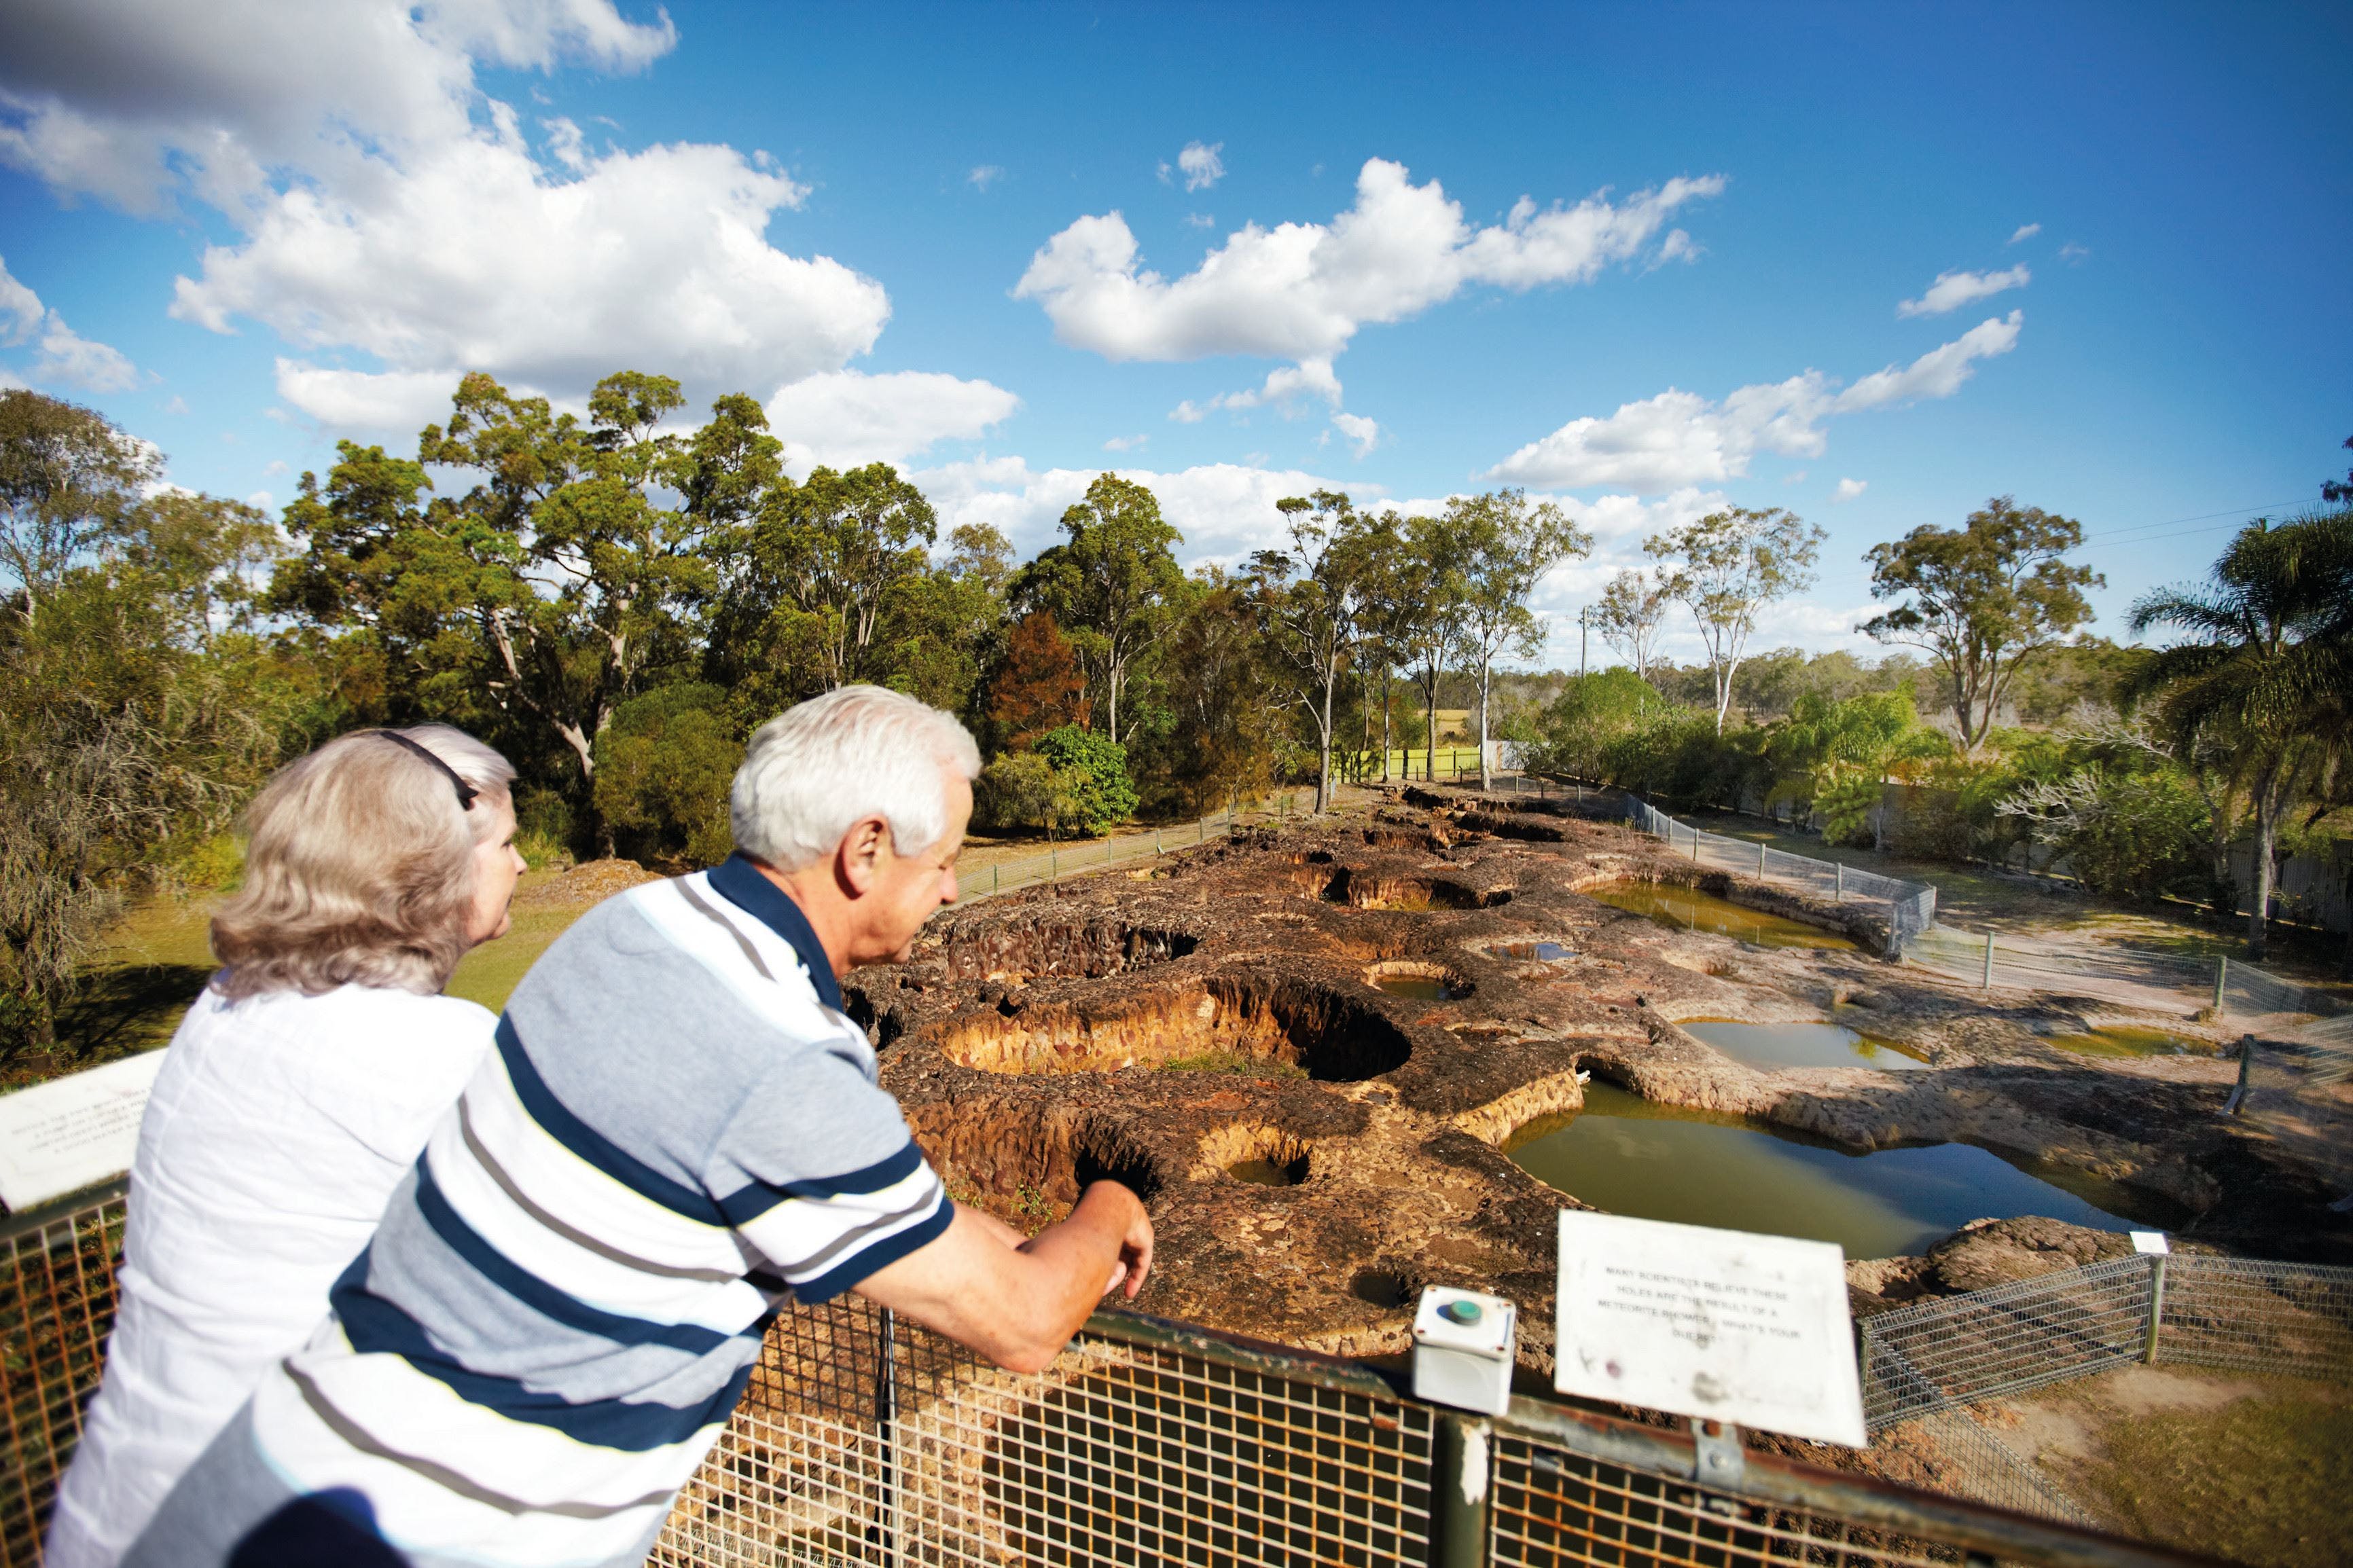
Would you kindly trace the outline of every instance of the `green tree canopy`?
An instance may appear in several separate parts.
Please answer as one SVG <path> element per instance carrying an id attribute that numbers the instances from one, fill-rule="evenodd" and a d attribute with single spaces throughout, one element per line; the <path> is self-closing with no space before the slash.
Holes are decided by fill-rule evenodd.
<path id="1" fill-rule="evenodd" d="M 1868 552 L 1873 597 L 1904 601 L 1857 628 L 1877 640 L 1921 648 L 1941 673 L 1965 750 L 1974 752 L 1983 743 L 2016 679 L 2037 656 L 2093 617 L 2084 588 L 2105 585 L 2099 573 L 2063 558 L 2084 542 L 2081 523 L 1995 496 L 1955 531 L 1923 524 L 1895 542 L 1877 543 Z"/>
<path id="2" fill-rule="evenodd" d="M 1693 611 L 1704 646 L 1715 689 L 1715 728 L 1721 735 L 1732 700 L 1734 680 L 1761 610 L 1811 585 L 1824 531 L 1784 509 L 1754 510 L 1734 507 L 1667 530 L 1645 541 L 1645 551 L 1662 563 L 1664 590 Z"/>
<path id="3" fill-rule="evenodd" d="M 1122 734 L 1122 701 L 1128 687 L 1166 631 L 1184 579 L 1171 551 L 1184 537 L 1163 519 L 1156 497 L 1145 487 L 1105 471 L 1091 483 L 1083 500 L 1066 510 L 1060 524 L 1067 541 L 1046 550 L 1019 574 L 1013 590 L 1017 604 L 1050 611 L 1078 650 L 1090 677 L 1090 697 L 1103 711 L 1106 738 L 1116 744 Z"/>

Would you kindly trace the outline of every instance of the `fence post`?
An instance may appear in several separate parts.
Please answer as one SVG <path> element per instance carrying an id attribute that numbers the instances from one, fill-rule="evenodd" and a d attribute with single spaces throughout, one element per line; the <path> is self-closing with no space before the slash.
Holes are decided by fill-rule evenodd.
<path id="1" fill-rule="evenodd" d="M 2237 1082 L 2223 1109 L 2226 1115 L 2237 1115 L 2242 1111 L 2250 1086 L 2251 1066 L 2256 1042 L 2253 1033 L 2244 1033 L 2242 1038 Z"/>
<path id="2" fill-rule="evenodd" d="M 1058 847 L 1050 845 L 1050 886 L 1058 883 Z"/>
<path id="3" fill-rule="evenodd" d="M 1154 852 L 1156 858 L 1164 853 L 1162 843 L 1161 830 L 1155 826 L 1154 837 L 1155 847 Z"/>
<path id="4" fill-rule="evenodd" d="M 1989 929 L 1987 932 L 1983 963 L 1981 988 L 1989 990 L 1992 978 L 1995 951 L 1995 932 Z"/>
<path id="5" fill-rule="evenodd" d="M 1767 844 L 1760 842 L 1759 848 L 1758 869 L 1757 874 L 1761 880 L 1767 876 L 1767 858 L 1768 851 L 1768 847 Z"/>
<path id="6" fill-rule="evenodd" d="M 2212 1007 L 2218 1018 L 2221 1016 L 2223 1005 L 2229 960 L 2226 954 L 2218 956 L 2218 964 L 2212 997 Z"/>
<path id="7" fill-rule="evenodd" d="M 895 1460 L 895 1342 L 893 1312 L 885 1307 L 879 1314 L 880 1333 L 874 1393 L 880 1440 L 881 1504 L 878 1519 L 869 1527 L 868 1541 L 881 1549 L 884 1562 L 898 1561 L 897 1480 Z"/>
<path id="8" fill-rule="evenodd" d="M 991 868 L 992 877 L 992 894 L 1001 890 L 1000 875 L 1001 867 L 993 864 Z"/>
<path id="9" fill-rule="evenodd" d="M 1430 1505 L 1433 1568 L 1484 1568 L 1490 1534 L 1488 1424 L 1463 1415 L 1440 1415 L 1435 1425 Z"/>
<path id="10" fill-rule="evenodd" d="M 2157 1363 L 2167 1271 L 2168 1257 L 2161 1253 L 2151 1257 L 2150 1297 L 2143 1359 L 2146 1365 Z"/>
<path id="11" fill-rule="evenodd" d="M 1842 862 L 1836 862 L 1836 890 L 1834 901 L 1842 903 L 1843 898 L 1844 866 Z"/>

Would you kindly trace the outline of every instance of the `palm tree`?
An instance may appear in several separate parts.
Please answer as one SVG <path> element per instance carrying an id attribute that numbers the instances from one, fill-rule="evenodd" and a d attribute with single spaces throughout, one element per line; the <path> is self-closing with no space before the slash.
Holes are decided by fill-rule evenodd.
<path id="1" fill-rule="evenodd" d="M 2136 602 L 2130 622 L 2136 634 L 2164 624 L 2188 632 L 2188 639 L 2158 652 L 2131 680 L 2128 698 L 2154 697 L 2157 728 L 2183 750 L 2200 731 L 2228 732 L 2239 741 L 2238 772 L 2254 816 L 2253 894 L 2247 941 L 2251 959 L 2263 959 L 2279 827 L 2301 801 L 2327 787 L 2347 756 L 2353 691 L 2353 509 L 2297 518 L 2275 527 L 2260 518 L 2239 532 L 2216 563 L 2209 584 L 2158 590 Z"/>

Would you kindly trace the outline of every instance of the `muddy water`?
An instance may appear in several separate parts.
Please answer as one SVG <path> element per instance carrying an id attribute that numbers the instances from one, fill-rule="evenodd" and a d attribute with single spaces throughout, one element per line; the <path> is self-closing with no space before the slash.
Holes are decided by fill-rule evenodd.
<path id="1" fill-rule="evenodd" d="M 2126 1026 L 2109 1026 L 2077 1034 L 2045 1037 L 2049 1044 L 2077 1054 L 2105 1058 L 2134 1058 L 2173 1055 L 2215 1055 L 2213 1046 L 2160 1030 Z"/>
<path id="2" fill-rule="evenodd" d="M 1501 959 L 1555 963 L 1566 961 L 1575 956 L 1574 950 L 1562 943 L 1549 940 L 1496 944 L 1488 949 L 1490 955 Z"/>
<path id="3" fill-rule="evenodd" d="M 1239 1161 L 1228 1167 L 1228 1173 L 1236 1179 L 1252 1184 L 1271 1186 L 1288 1186 L 1295 1184 L 1297 1179 L 1287 1167 L 1263 1158 L 1250 1158 Z"/>
<path id="4" fill-rule="evenodd" d="M 1815 926 L 1756 910 L 1694 890 L 1648 882 L 1622 881 L 1579 889 L 1584 897 L 1679 928 L 1708 931 L 1762 946 L 1853 951 L 1855 944 L 1847 938 Z"/>
<path id="5" fill-rule="evenodd" d="M 1450 986 L 1442 978 L 1405 974 L 1385 974 L 1377 977 L 1373 983 L 1377 988 L 1392 994 L 1425 1001 L 1437 1002 L 1450 1001 L 1463 994 Z"/>
<path id="6" fill-rule="evenodd" d="M 1895 1071 L 1922 1070 L 1931 1065 L 1888 1041 L 1874 1039 L 1845 1026 L 1829 1022 L 1759 1024 L 1727 1020 L 1686 1020 L 1680 1026 L 1691 1035 L 1735 1059 L 1767 1068 L 1841 1067 L 1862 1067 Z"/>
<path id="7" fill-rule="evenodd" d="M 2102 1229 L 2177 1225 L 2185 1217 L 2152 1195 L 2067 1173 L 2068 1190 L 2044 1178 L 2061 1173 L 1961 1143 L 1857 1153 L 1732 1118 L 1658 1106 L 1599 1080 L 1587 1087 L 1586 1110 L 1564 1121 L 1553 1117 L 1530 1124 L 1504 1146 L 1514 1162 L 1546 1184 L 1607 1211 L 1641 1217 L 1838 1242 L 1851 1258 L 1915 1253 L 1972 1219 L 2032 1214 Z"/>

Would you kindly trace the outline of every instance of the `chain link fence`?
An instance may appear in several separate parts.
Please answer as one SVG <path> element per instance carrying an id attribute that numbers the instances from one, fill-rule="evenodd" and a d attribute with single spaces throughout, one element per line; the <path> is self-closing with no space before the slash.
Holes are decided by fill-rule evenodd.
<path id="1" fill-rule="evenodd" d="M 1976 1417 L 1975 1407 L 2124 1366 L 2147 1363 L 2261 1372 L 2339 1383 L 2353 1379 L 2353 1268 L 2198 1255 L 2137 1255 L 1871 1315 L 1857 1323 L 1867 1418 L 1874 1440 L 1913 1426 L 1954 1461 L 1954 1489 L 1999 1507 L 2082 1523 L 2084 1512 Z"/>
<path id="2" fill-rule="evenodd" d="M 1901 948 L 1935 926 L 1937 891 L 1930 886 L 1779 850 L 1761 843 L 1714 834 L 1680 822 L 1637 798 L 1629 802 L 1628 820 L 1638 829 L 1661 838 L 1669 849 L 1701 864 L 1746 877 L 1794 886 L 1820 900 L 1837 904 L 1867 904 L 1886 911 L 1893 944 Z"/>

